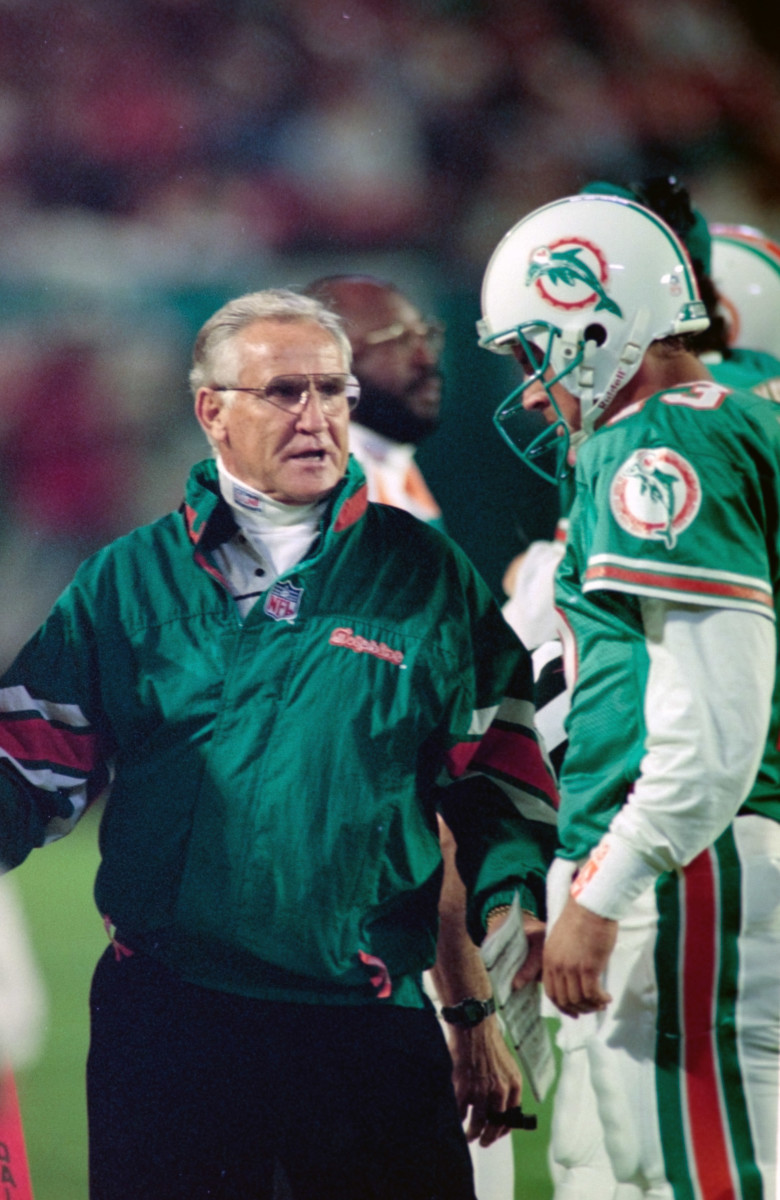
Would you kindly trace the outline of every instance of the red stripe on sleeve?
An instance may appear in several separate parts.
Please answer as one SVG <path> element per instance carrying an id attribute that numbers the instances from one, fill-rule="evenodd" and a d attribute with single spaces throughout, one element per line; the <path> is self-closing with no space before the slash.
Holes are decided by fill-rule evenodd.
<path id="1" fill-rule="evenodd" d="M 654 571 L 638 569 L 622 568 L 612 564 L 599 564 L 587 568 L 585 576 L 586 583 L 598 580 L 621 582 L 675 591 L 688 595 L 704 595 L 742 600 L 760 604 L 771 610 L 773 603 L 771 594 L 750 586 L 712 580 L 707 580 L 664 573 L 661 569 Z"/>
<path id="2" fill-rule="evenodd" d="M 519 729 L 491 726 L 480 742 L 460 743 L 451 749 L 447 757 L 449 770 L 454 778 L 460 777 L 467 770 L 491 769 L 516 782 L 521 789 L 526 783 L 547 796 L 553 806 L 558 807 L 558 798 L 556 786 L 544 762 L 540 749 L 533 737 Z"/>
<path id="3" fill-rule="evenodd" d="M 57 765 L 82 772 L 85 776 L 93 769 L 98 758 L 97 737 L 91 732 L 76 732 L 70 729 L 55 727 L 42 718 L 36 718 L 9 720 L 0 718 L 0 746 L 11 758 L 21 762 L 44 762 L 50 764 L 56 769 Z"/>
<path id="4" fill-rule="evenodd" d="M 481 743 L 476 742 L 460 743 L 451 748 L 447 754 L 446 759 L 449 772 L 452 777 L 457 779 L 464 774 Z"/>
<path id="5" fill-rule="evenodd" d="M 519 786 L 527 783 L 548 796 L 557 808 L 557 790 L 550 773 L 547 769 L 537 743 L 531 735 L 517 727 L 506 728 L 492 725 L 479 744 L 472 763 L 472 769 L 477 769 L 481 766 L 498 771 L 502 774 L 516 780 Z"/>

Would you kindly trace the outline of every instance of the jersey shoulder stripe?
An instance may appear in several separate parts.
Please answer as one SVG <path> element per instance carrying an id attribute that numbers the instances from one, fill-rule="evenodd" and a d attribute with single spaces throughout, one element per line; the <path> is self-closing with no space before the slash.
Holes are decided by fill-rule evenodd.
<path id="1" fill-rule="evenodd" d="M 725 606 L 755 612 L 775 620 L 772 591 L 767 582 L 760 578 L 716 569 L 690 566 L 610 554 L 596 554 L 588 560 L 583 582 L 583 592 L 606 589 L 719 607 Z"/>

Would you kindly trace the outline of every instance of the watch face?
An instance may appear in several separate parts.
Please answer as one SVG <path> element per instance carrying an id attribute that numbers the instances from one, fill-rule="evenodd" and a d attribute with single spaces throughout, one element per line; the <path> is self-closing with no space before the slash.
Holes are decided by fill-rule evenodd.
<path id="1" fill-rule="evenodd" d="M 451 1007 L 442 1007 L 441 1016 L 449 1023 L 469 1028 L 477 1025 L 496 1010 L 492 998 L 483 1001 L 472 997 L 468 997 Z"/>
<path id="2" fill-rule="evenodd" d="M 462 1004 L 464 1024 L 473 1025 L 477 1024 L 484 1018 L 486 1006 L 480 1001 L 476 999 L 466 999 Z"/>

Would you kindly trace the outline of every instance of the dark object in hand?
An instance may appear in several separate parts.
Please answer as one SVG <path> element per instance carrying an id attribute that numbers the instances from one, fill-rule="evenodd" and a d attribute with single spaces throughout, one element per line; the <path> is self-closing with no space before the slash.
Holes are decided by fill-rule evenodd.
<path id="1" fill-rule="evenodd" d="M 524 1114 L 521 1106 L 517 1106 L 502 1112 L 488 1112 L 487 1117 L 488 1123 L 507 1127 L 513 1129 L 535 1130 L 537 1126 L 537 1116 L 533 1114 Z"/>

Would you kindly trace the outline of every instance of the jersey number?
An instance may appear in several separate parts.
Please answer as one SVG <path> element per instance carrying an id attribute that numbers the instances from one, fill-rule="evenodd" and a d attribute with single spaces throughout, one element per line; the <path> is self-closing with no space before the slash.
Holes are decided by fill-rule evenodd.
<path id="1" fill-rule="evenodd" d="M 713 382 L 701 382 L 690 385 L 685 391 L 664 393 L 660 397 L 661 402 L 673 405 L 679 405 L 702 410 L 719 408 L 728 393 L 728 389 Z"/>

